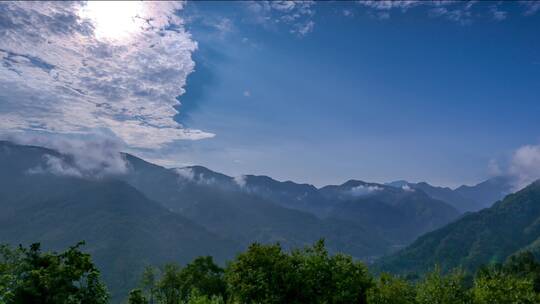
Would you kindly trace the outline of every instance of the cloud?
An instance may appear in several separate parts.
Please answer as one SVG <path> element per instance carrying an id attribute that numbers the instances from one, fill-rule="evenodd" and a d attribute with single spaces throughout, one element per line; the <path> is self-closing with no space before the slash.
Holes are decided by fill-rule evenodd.
<path id="1" fill-rule="evenodd" d="M 45 174 L 50 173 L 59 176 L 65 176 L 76 177 L 80 178 L 83 177 L 83 173 L 78 169 L 73 166 L 62 159 L 54 156 L 49 155 L 45 155 L 44 158 L 45 164 L 28 170 L 27 173 L 32 175 L 37 174 Z"/>
<path id="2" fill-rule="evenodd" d="M 530 16 L 536 14 L 539 10 L 540 12 L 540 1 L 520 1 L 520 4 L 525 7 L 525 10 L 524 15 Z"/>
<path id="3" fill-rule="evenodd" d="M 397 10 L 403 13 L 413 8 L 422 6 L 429 7 L 428 14 L 432 17 L 443 17 L 463 25 L 471 23 L 472 17 L 471 8 L 475 1 L 443 1 L 429 1 L 407 0 L 386 0 L 384 1 L 360 1 L 357 3 L 374 11 L 373 15 L 380 19 L 386 19 L 390 18 L 390 11 Z"/>
<path id="4" fill-rule="evenodd" d="M 491 176 L 498 176 L 503 174 L 503 171 L 500 166 L 496 159 L 490 159 L 489 163 L 488 164 L 488 174 Z"/>
<path id="5" fill-rule="evenodd" d="M 370 194 L 374 192 L 383 190 L 384 189 L 376 185 L 359 185 L 350 189 L 349 193 L 354 196 L 362 196 Z"/>
<path id="6" fill-rule="evenodd" d="M 493 15 L 493 19 L 500 21 L 505 20 L 507 17 L 507 12 L 505 11 L 500 10 L 497 6 L 492 6 L 490 9 L 491 14 Z"/>
<path id="7" fill-rule="evenodd" d="M 251 15 L 252 21 L 267 27 L 273 27 L 279 25 L 284 25 L 290 28 L 290 32 L 299 36 L 304 36 L 313 31 L 315 24 L 312 18 L 315 14 L 314 6 L 317 2 L 313 1 L 289 1 L 282 0 L 278 1 L 247 1 L 247 7 Z"/>
<path id="8" fill-rule="evenodd" d="M 291 33 L 294 33 L 300 36 L 304 36 L 312 32 L 314 28 L 315 24 L 312 20 L 309 20 L 308 22 L 296 24 L 291 31 Z"/>
<path id="9" fill-rule="evenodd" d="M 444 18 L 462 25 L 466 25 L 471 24 L 474 18 L 488 15 L 497 21 L 501 21 L 507 18 L 508 13 L 500 9 L 501 3 L 491 3 L 487 4 L 472 0 L 466 1 L 440 0 L 441 1 L 395 0 L 388 0 L 384 1 L 358 1 L 358 4 L 371 10 L 371 14 L 379 19 L 389 19 L 391 11 L 399 11 L 403 13 L 417 7 L 427 7 L 429 17 L 439 17 Z M 526 9 L 525 14 L 528 15 L 534 14 L 538 10 L 540 10 L 540 3 L 536 1 L 523 1 L 522 4 Z M 477 11 L 473 13 L 473 5 L 478 7 Z"/>
<path id="10" fill-rule="evenodd" d="M 342 12 L 343 16 L 348 17 L 352 17 L 354 16 L 354 12 L 352 10 L 348 9 L 343 9 Z"/>
<path id="11" fill-rule="evenodd" d="M 195 173 L 192 168 L 186 167 L 182 168 L 176 168 L 172 170 L 181 178 L 188 181 L 194 181 L 195 179 Z"/>
<path id="12" fill-rule="evenodd" d="M 488 172 L 490 176 L 503 176 L 508 177 L 514 191 L 517 191 L 527 186 L 540 178 L 540 145 L 524 145 L 513 151 L 509 157 L 498 159 L 491 159 L 488 164 Z"/>
<path id="13" fill-rule="evenodd" d="M 249 90 L 245 90 L 243 93 L 243 96 L 246 97 L 250 97 L 251 96 L 251 92 Z"/>
<path id="14" fill-rule="evenodd" d="M 519 148 L 513 153 L 508 171 L 508 173 L 516 178 L 516 182 L 515 186 L 516 190 L 520 189 L 539 179 L 540 179 L 540 145 L 526 145 Z"/>
<path id="15" fill-rule="evenodd" d="M 180 168 L 176 168 L 172 169 L 179 177 L 179 183 L 186 182 L 192 182 L 201 185 L 219 185 L 218 181 L 213 177 L 205 174 L 201 172 L 198 173 L 193 167 L 184 167 Z"/>
<path id="16" fill-rule="evenodd" d="M 128 2 L 134 15 L 130 16 L 121 10 L 111 14 L 107 13 L 107 6 L 120 6 L 128 4 L 92 2 L 92 6 L 79 2 L 0 2 L 0 129 L 13 132 L 49 132 L 55 134 L 83 135 L 99 132 L 107 132 L 133 148 L 157 148 L 180 139 L 194 140 L 212 137 L 211 133 L 185 128 L 172 119 L 177 113 L 178 97 L 183 94 L 187 76 L 194 70 L 194 64 L 191 55 L 198 47 L 183 26 L 183 20 L 175 13 L 182 8 L 182 2 Z"/>
<path id="17" fill-rule="evenodd" d="M 421 5 L 423 1 L 415 0 L 383 0 L 385 1 L 375 0 L 371 1 L 357 1 L 360 5 L 379 10 L 383 10 L 400 9 L 404 11 L 416 6 Z"/>
<path id="18" fill-rule="evenodd" d="M 463 25 L 469 25 L 472 21 L 472 15 L 471 11 L 467 8 L 450 9 L 445 7 L 437 7 L 430 10 L 429 14 L 433 17 L 444 17 L 449 20 L 457 23 Z"/>
<path id="19" fill-rule="evenodd" d="M 411 187 L 407 184 L 404 185 L 400 188 L 403 188 L 401 189 L 407 192 L 413 192 L 415 191 L 414 188 Z"/>
<path id="20" fill-rule="evenodd" d="M 91 140 L 45 136 L 18 136 L 14 137 L 8 137 L 8 139 L 19 144 L 32 144 L 48 148 L 59 152 L 62 156 L 48 155 L 44 158 L 44 164 L 36 168 L 32 168 L 28 173 L 51 173 L 57 175 L 64 175 L 76 177 L 93 178 L 101 178 L 105 176 L 124 174 L 128 172 L 129 168 L 124 156 L 121 152 L 123 144 L 115 139 L 100 137 L 92 137 Z"/>
<path id="21" fill-rule="evenodd" d="M 247 177 L 245 175 L 241 175 L 233 178 L 233 180 L 240 188 L 244 188 L 246 185 L 247 181 Z"/>

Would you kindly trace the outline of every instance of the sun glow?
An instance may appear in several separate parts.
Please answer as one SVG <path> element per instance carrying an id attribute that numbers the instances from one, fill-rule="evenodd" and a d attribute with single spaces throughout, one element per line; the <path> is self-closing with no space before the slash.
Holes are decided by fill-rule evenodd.
<path id="1" fill-rule="evenodd" d="M 79 14 L 83 18 L 87 18 L 91 20 L 95 29 L 95 34 L 98 39 L 119 40 L 124 40 L 141 30 L 144 21 L 141 17 L 143 10 L 143 5 L 142 1 L 89 1 L 82 8 Z"/>

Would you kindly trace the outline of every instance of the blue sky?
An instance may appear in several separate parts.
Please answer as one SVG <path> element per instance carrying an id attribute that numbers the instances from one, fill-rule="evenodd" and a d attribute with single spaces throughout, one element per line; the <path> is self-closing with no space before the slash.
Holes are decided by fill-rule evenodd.
<path id="1" fill-rule="evenodd" d="M 496 5 L 498 10 L 507 12 L 505 20 L 497 20 L 489 13 L 495 2 L 473 4 L 473 17 L 465 23 L 441 17 L 430 16 L 429 7 L 413 7 L 407 10 L 387 10 L 391 16 L 383 20 L 373 15 L 379 12 L 353 3 L 316 3 L 311 19 L 314 23 L 313 31 L 304 35 L 291 34 L 286 25 L 268 27 L 257 25 L 246 17 L 250 12 L 240 3 L 189 3 L 183 14 L 195 16 L 188 27 L 199 48 L 194 54 L 195 72 L 188 77 L 186 95 L 181 97 L 184 112 L 177 118 L 187 126 L 215 133 L 215 138 L 188 143 L 186 149 L 194 154 L 191 161 L 234 175 L 248 172 L 319 184 L 336 183 L 351 178 L 378 181 L 397 179 L 426 180 L 436 184 L 455 185 L 480 181 L 491 174 L 488 165 L 492 159 L 501 162 L 519 146 L 538 143 L 540 132 L 540 55 L 539 14 L 524 16 L 524 7 L 514 4 Z M 211 25 L 221 23 L 227 19 L 227 28 Z M 345 16 L 343 11 L 350 11 L 353 16 Z"/>
<path id="2" fill-rule="evenodd" d="M 51 146 L 72 153 L 73 149 L 91 144 L 97 156 L 82 158 L 105 162 L 110 149 L 127 151 L 168 167 L 200 164 L 230 175 L 259 174 L 318 185 L 341 183 L 351 178 L 379 182 L 403 179 L 452 186 L 475 183 L 497 174 L 513 174 L 524 184 L 540 177 L 540 2 L 430 1 L 394 1 L 316 2 L 307 1 L 157 2 L 0 2 L 0 137 Z"/>

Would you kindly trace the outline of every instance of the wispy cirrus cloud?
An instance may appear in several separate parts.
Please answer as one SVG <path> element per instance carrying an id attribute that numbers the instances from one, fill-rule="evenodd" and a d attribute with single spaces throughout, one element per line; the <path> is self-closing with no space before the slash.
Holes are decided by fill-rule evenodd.
<path id="1" fill-rule="evenodd" d="M 183 26 L 183 21 L 177 14 L 184 4 L 176 2 L 91 3 L 77 2 L 0 2 L 0 131 L 21 133 L 37 131 L 59 134 L 91 134 L 95 132 L 106 133 L 135 148 L 156 148 L 181 139 L 193 140 L 212 137 L 211 133 L 185 128 L 173 120 L 179 102 L 177 98 L 183 94 L 187 76 L 195 69 L 191 55 L 197 48 L 197 44 Z M 109 11 L 115 6 L 119 9 L 113 15 Z"/>
<path id="2" fill-rule="evenodd" d="M 252 17 L 255 22 L 268 26 L 274 26 L 280 24 L 286 25 L 289 29 L 290 32 L 299 36 L 304 36 L 312 32 L 315 26 L 315 22 L 311 19 L 315 14 L 315 1 L 284 1 L 248 1 L 247 6 L 248 10 L 252 13 Z"/>
<path id="3" fill-rule="evenodd" d="M 524 15 L 533 15 L 540 11 L 540 1 L 533 0 L 535 1 L 519 1 L 520 3 L 525 9 Z"/>
<path id="4" fill-rule="evenodd" d="M 505 1 L 488 1 L 484 2 L 475 0 L 462 1 L 450 0 L 428 1 L 416 0 L 383 0 L 379 1 L 365 0 L 361 0 L 357 3 L 371 11 L 372 15 L 380 19 L 388 19 L 394 11 L 404 13 L 418 7 L 426 7 L 428 16 L 436 18 L 444 18 L 462 25 L 467 25 L 472 23 L 474 19 L 487 16 L 497 21 L 505 20 L 508 16 L 508 12 L 503 7 Z M 523 15 L 533 15 L 540 10 L 540 2 L 536 1 L 520 1 L 521 5 L 524 9 Z M 473 12 L 474 7 L 478 8 L 477 11 Z"/>

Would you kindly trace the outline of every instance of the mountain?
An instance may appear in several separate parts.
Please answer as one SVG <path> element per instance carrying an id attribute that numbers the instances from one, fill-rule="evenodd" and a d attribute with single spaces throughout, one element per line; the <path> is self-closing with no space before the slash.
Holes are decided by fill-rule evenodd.
<path id="1" fill-rule="evenodd" d="M 80 240 L 87 240 L 87 250 L 93 253 L 108 283 L 117 291 L 132 286 L 137 272 L 146 263 L 158 264 L 168 261 L 184 262 L 197 255 L 209 254 L 222 261 L 253 242 L 269 243 L 278 242 L 286 249 L 311 244 L 324 237 L 330 251 L 347 253 L 357 258 L 370 261 L 407 244 L 422 234 L 442 226 L 458 217 L 460 213 L 445 202 L 433 198 L 418 188 L 396 187 L 352 180 L 340 185 L 334 185 L 317 188 L 311 185 L 277 181 L 269 177 L 249 175 L 234 178 L 200 166 L 168 169 L 148 162 L 129 154 L 119 154 L 120 162 L 126 167 L 125 171 L 100 174 L 99 170 L 87 170 L 81 159 L 44 148 L 0 142 L 0 213 L 0 242 L 11 243 L 41 241 L 45 248 L 61 249 Z M 100 168 L 107 170 L 108 163 L 104 161 Z"/>
<path id="2" fill-rule="evenodd" d="M 506 195 L 512 192 L 513 188 L 512 178 L 500 176 L 492 178 L 478 184 L 471 186 L 463 185 L 455 189 L 444 187 L 433 186 L 426 182 L 412 183 L 402 180 L 387 183 L 386 185 L 398 188 L 406 187 L 421 190 L 432 198 L 446 202 L 462 213 L 477 211 L 489 207 L 495 202 L 501 199 Z"/>
<path id="3" fill-rule="evenodd" d="M 297 208 L 287 208 L 291 203 L 281 197 L 289 198 L 279 190 L 270 191 L 270 188 L 263 188 L 258 180 L 269 181 L 272 186 L 282 184 L 269 178 L 246 176 L 244 182 L 199 166 L 168 169 L 151 164 L 131 155 L 125 155 L 131 169 L 129 173 L 121 178 L 142 192 L 148 197 L 160 203 L 168 209 L 182 215 L 203 226 L 210 231 L 223 237 L 230 238 L 245 246 L 255 241 L 264 243 L 279 242 L 286 248 L 300 247 L 310 244 L 324 237 L 330 250 L 346 252 L 358 258 L 368 259 L 386 252 L 391 247 L 385 237 L 367 229 L 362 223 L 355 221 L 345 221 L 337 219 L 323 219 Z M 284 185 L 295 187 L 288 182 Z"/>
<path id="4" fill-rule="evenodd" d="M 377 262 L 375 268 L 386 271 L 400 273 L 423 272 L 437 264 L 445 270 L 460 266 L 471 270 L 476 268 L 480 265 L 492 262 L 501 262 L 509 256 L 522 250 L 531 250 L 540 255 L 540 180 L 522 190 L 507 196 L 502 200 L 495 203 L 492 207 L 473 213 L 466 214 L 460 219 L 442 228 L 426 234 L 404 249 Z"/>
<path id="5" fill-rule="evenodd" d="M 39 166 L 47 155 L 62 157 L 58 152 L 38 147 L 21 146 L 0 142 L 0 209 L 0 242 L 14 245 L 41 242 L 45 249 L 62 250 L 82 240 L 86 242 L 84 250 L 91 253 L 102 273 L 105 281 L 111 289 L 114 302 L 118 302 L 126 295 L 128 290 L 133 287 L 144 266 L 149 264 L 158 265 L 172 261 L 185 263 L 200 255 L 212 255 L 219 261 L 224 262 L 240 250 L 240 246 L 234 242 L 220 237 L 180 215 L 172 212 L 146 197 L 136 189 L 124 182 L 114 179 L 85 179 L 49 174 L 32 173 L 33 168 Z"/>
<path id="6" fill-rule="evenodd" d="M 451 205 L 455 208 L 462 213 L 479 210 L 485 207 L 483 206 L 473 199 L 464 196 L 448 187 L 441 187 L 433 186 L 425 182 L 421 182 L 419 183 L 408 185 L 415 189 L 419 189 L 428 195 L 436 199 L 446 202 Z M 492 203 L 496 201 L 494 200 Z"/>
<path id="7" fill-rule="evenodd" d="M 331 207 L 331 203 L 325 198 L 315 186 L 308 184 L 299 184 L 291 181 L 279 182 L 267 176 L 244 175 L 237 180 L 241 186 L 243 190 L 254 194 L 287 208 L 295 209 L 312 213 L 320 217 L 324 217 L 329 211 Z"/>
<path id="8" fill-rule="evenodd" d="M 354 180 L 351 180 L 341 185 L 335 186 L 327 186 L 320 189 L 323 195 L 329 199 L 337 200 L 329 216 L 343 220 L 356 221 L 363 223 L 374 231 L 377 231 L 391 240 L 394 246 L 401 246 L 405 245 L 423 233 L 436 229 L 453 220 L 459 216 L 459 212 L 446 203 L 432 198 L 421 190 L 405 188 L 405 189 Z"/>
<path id="9" fill-rule="evenodd" d="M 378 184 L 351 180 L 341 185 L 324 187 L 320 189 L 308 184 L 298 184 L 290 181 L 280 182 L 266 176 L 247 175 L 233 178 L 199 166 L 174 169 L 161 168 L 131 156 L 126 155 L 134 171 L 127 176 L 127 181 L 152 199 L 202 225 L 211 231 L 244 244 L 254 241 L 267 242 L 278 241 L 287 248 L 304 245 L 325 236 L 331 249 L 346 252 L 358 258 L 369 259 L 400 246 L 408 244 L 421 234 L 440 227 L 458 217 L 459 212 L 444 202 L 433 199 L 420 190 L 410 189 L 406 190 Z"/>
<path id="10" fill-rule="evenodd" d="M 478 203 L 479 209 L 470 211 L 475 211 L 492 206 L 494 202 L 498 201 L 508 194 L 513 193 L 513 178 L 506 176 L 499 176 L 487 180 L 473 186 L 468 186 L 464 185 L 457 188 L 455 192 L 466 198 L 470 199 Z"/>

